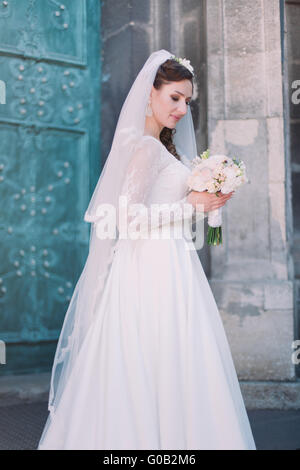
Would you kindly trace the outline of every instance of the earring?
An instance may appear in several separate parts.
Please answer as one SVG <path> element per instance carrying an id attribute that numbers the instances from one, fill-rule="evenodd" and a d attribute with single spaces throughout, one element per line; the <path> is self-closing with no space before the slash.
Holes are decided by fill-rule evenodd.
<path id="1" fill-rule="evenodd" d="M 146 108 L 146 116 L 147 116 L 151 117 L 153 114 L 151 106 L 151 101 L 149 101 Z"/>

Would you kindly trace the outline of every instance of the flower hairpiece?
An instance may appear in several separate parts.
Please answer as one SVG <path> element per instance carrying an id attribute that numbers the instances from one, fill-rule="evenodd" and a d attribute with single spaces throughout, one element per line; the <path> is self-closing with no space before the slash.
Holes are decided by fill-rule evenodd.
<path id="1" fill-rule="evenodd" d="M 189 60 L 185 58 L 176 57 L 174 54 L 172 57 L 171 55 L 171 59 L 173 59 L 180 63 L 180 64 L 184 66 L 194 75 L 194 69 L 191 65 Z"/>

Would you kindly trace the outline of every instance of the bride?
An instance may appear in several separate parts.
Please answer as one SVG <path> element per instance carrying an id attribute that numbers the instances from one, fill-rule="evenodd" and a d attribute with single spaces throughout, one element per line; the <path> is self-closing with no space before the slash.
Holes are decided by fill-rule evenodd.
<path id="1" fill-rule="evenodd" d="M 187 60 L 176 57 L 163 49 L 151 54 L 137 76 L 122 107 L 109 154 L 84 217 L 91 225 L 89 253 L 66 313 L 53 364 L 48 407 L 50 412 L 37 449 L 99 449 L 224 450 L 256 450 L 255 445 L 228 342 L 216 303 L 191 238 L 193 221 L 201 224 L 206 213 L 224 205 L 233 194 L 217 196 L 206 192 L 188 192 L 187 179 L 191 170 L 190 161 L 197 153 L 194 128 L 189 105 L 193 95 L 193 68 Z M 184 225 L 184 235 L 178 238 L 172 231 Z M 164 208 L 153 218 L 152 208 L 158 204 Z M 127 211 L 122 207 L 125 200 Z"/>

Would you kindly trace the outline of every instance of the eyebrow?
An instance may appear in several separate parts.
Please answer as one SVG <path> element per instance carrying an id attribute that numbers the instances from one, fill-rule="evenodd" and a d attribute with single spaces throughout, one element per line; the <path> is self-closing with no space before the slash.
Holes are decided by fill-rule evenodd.
<path id="1" fill-rule="evenodd" d="M 176 90 L 173 91 L 176 92 L 181 95 L 184 96 L 186 96 L 184 94 Z M 191 96 L 186 99 L 191 99 L 192 97 Z"/>

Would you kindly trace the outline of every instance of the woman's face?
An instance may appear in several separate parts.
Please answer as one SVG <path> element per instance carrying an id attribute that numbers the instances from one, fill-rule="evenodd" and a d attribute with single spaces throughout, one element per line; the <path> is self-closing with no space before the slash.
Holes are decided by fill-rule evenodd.
<path id="1" fill-rule="evenodd" d="M 178 82 L 172 82 L 165 84 L 158 90 L 152 86 L 151 95 L 151 107 L 153 112 L 153 116 L 160 126 L 161 127 L 174 128 L 181 118 L 186 114 L 192 95 L 192 84 L 190 80 L 186 79 Z"/>

